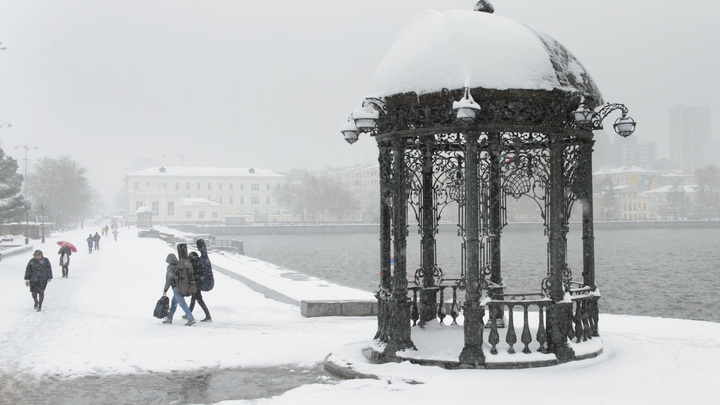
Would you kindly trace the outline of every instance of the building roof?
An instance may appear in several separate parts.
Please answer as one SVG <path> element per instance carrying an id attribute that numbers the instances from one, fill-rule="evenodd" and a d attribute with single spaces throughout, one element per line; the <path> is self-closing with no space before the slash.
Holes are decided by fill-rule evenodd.
<path id="1" fill-rule="evenodd" d="M 627 167 L 613 168 L 599 170 L 593 173 L 593 176 L 609 175 L 618 174 L 652 174 L 654 175 L 658 172 L 635 166 L 631 167 Z"/>
<path id="2" fill-rule="evenodd" d="M 445 89 L 479 88 L 502 90 L 510 89 L 579 91 L 594 98 L 597 103 L 602 104 L 602 96 L 591 77 L 576 58 L 554 39 L 515 21 L 486 12 L 457 10 L 443 11 L 425 10 L 412 19 L 397 38 L 385 58 L 377 68 L 374 75 L 380 96 L 411 92 L 420 94 L 436 92 Z"/>
<path id="3" fill-rule="evenodd" d="M 169 177 L 258 177 L 285 177 L 282 175 L 268 170 L 253 168 L 229 168 L 207 167 L 168 167 L 154 166 L 139 171 L 127 173 L 127 176 L 151 176 L 166 175 Z"/>

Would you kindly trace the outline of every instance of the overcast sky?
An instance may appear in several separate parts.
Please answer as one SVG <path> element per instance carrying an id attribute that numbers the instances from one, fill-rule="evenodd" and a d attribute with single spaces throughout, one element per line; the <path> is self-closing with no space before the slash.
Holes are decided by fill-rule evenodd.
<path id="1" fill-rule="evenodd" d="M 133 158 L 146 158 L 167 166 L 196 166 L 255 167 L 279 171 L 302 167 L 317 171 L 326 167 L 377 161 L 374 141 L 364 138 L 351 147 L 342 140 L 338 127 L 365 96 L 376 91 L 372 74 L 405 24 L 422 9 L 473 9 L 474 0 L 226 0 L 204 1 L 170 0 L 64 0 L 60 1 L 2 0 L 0 4 L 0 40 L 7 50 L 0 52 L 0 120 L 12 123 L 12 128 L 0 128 L 2 148 L 17 159 L 23 171 L 24 143 L 39 147 L 28 152 L 30 168 L 38 158 L 69 155 L 86 168 L 92 185 L 109 201 L 123 188 L 124 172 L 143 168 L 133 166 Z M 660 157 L 668 157 L 669 111 L 672 105 L 711 106 L 714 131 L 720 121 L 717 97 L 720 93 L 719 0 L 616 0 L 594 1 L 561 0 L 493 0 L 496 12 L 556 38 L 584 64 L 608 102 L 624 102 L 639 125 L 635 134 L 639 141 L 657 141 Z"/>

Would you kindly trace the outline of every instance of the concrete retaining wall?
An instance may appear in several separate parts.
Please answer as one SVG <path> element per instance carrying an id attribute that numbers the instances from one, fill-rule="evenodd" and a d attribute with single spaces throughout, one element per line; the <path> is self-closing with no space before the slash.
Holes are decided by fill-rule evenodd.
<path id="1" fill-rule="evenodd" d="M 307 301 L 303 300 L 301 303 L 301 312 L 302 316 L 307 317 L 338 316 L 376 316 L 378 311 L 378 301 L 372 301 L 348 300 L 326 301 L 314 301 L 316 300 Z"/>

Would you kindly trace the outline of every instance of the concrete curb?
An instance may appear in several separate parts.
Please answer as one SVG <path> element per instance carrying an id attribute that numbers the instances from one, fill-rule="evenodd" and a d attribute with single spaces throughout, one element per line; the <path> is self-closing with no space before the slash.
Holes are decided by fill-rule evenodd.
<path id="1" fill-rule="evenodd" d="M 378 312 L 378 301 L 350 300 L 303 300 L 300 304 L 302 316 L 307 317 L 342 316 L 376 316 Z"/>

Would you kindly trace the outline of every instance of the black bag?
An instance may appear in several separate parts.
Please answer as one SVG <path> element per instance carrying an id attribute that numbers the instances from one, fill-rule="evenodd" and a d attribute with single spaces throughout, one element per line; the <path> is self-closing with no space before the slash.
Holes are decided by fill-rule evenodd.
<path id="1" fill-rule="evenodd" d="M 154 317 L 161 319 L 167 317 L 169 310 L 169 298 L 166 296 L 162 296 L 157 302 L 154 311 Z"/>

